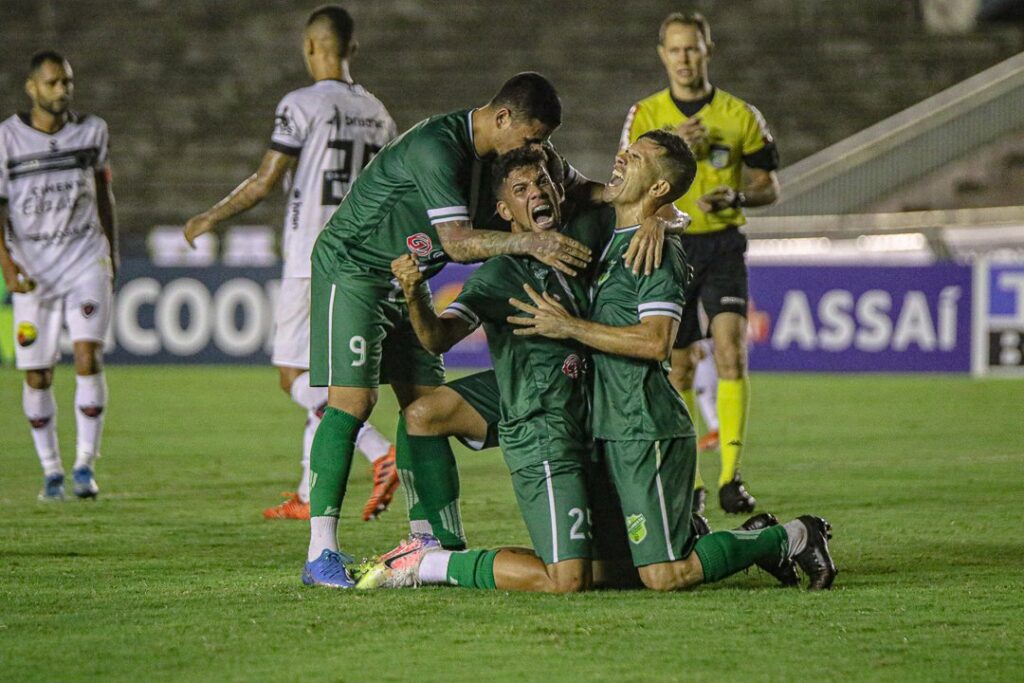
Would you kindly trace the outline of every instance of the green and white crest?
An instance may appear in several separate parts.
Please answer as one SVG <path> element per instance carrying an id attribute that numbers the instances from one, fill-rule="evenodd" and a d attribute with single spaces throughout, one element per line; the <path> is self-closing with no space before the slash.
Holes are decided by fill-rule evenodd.
<path id="1" fill-rule="evenodd" d="M 628 535 L 633 544 L 639 544 L 646 538 L 647 534 L 646 521 L 645 516 L 642 514 L 630 515 L 626 518 Z"/>

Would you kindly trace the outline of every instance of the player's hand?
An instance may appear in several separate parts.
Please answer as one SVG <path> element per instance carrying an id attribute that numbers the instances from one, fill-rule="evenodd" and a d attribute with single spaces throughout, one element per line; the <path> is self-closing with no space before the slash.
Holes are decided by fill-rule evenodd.
<path id="1" fill-rule="evenodd" d="M 424 281 L 423 274 L 419 268 L 419 264 L 415 257 L 411 254 L 405 254 L 391 261 L 391 269 L 404 292 L 408 295 L 412 294 Z"/>
<path id="2" fill-rule="evenodd" d="M 650 216 L 643 221 L 631 240 L 623 257 L 626 266 L 632 268 L 634 275 L 639 275 L 642 271 L 644 275 L 649 275 L 661 264 L 665 232 L 665 222 L 657 216 Z"/>
<path id="3" fill-rule="evenodd" d="M 571 327 L 575 319 L 561 304 L 558 300 L 546 292 L 541 294 L 537 292 L 528 284 L 524 284 L 524 290 L 533 302 L 533 306 L 514 298 L 509 298 L 509 303 L 517 309 L 530 315 L 530 317 L 512 315 L 507 317 L 507 322 L 523 326 L 514 330 L 514 334 L 518 336 L 534 336 L 538 335 L 555 339 L 565 339 L 571 337 Z"/>
<path id="4" fill-rule="evenodd" d="M 36 285 L 35 281 L 27 275 L 23 269 L 15 262 L 12 259 L 9 264 L 4 264 L 3 271 L 3 277 L 7 291 L 13 293 L 28 293 L 35 289 Z"/>
<path id="5" fill-rule="evenodd" d="M 737 191 L 730 187 L 723 185 L 714 189 L 700 198 L 697 202 L 699 208 L 706 213 L 712 213 L 728 209 L 735 208 L 735 204 L 737 196 Z"/>
<path id="6" fill-rule="evenodd" d="M 700 160 L 707 157 L 710 149 L 710 138 L 707 130 L 699 117 L 695 116 L 686 120 L 676 129 L 676 133 L 683 138 L 693 153 L 696 159 Z"/>
<path id="7" fill-rule="evenodd" d="M 201 235 L 213 230 L 216 224 L 215 222 L 207 218 L 205 214 L 200 214 L 188 220 L 183 231 L 185 239 L 192 248 L 196 248 L 195 240 Z"/>
<path id="8" fill-rule="evenodd" d="M 591 259 L 590 249 L 573 239 L 554 231 L 534 232 L 524 234 L 525 253 L 542 262 L 571 276 L 575 276 L 578 269 L 585 268 Z"/>

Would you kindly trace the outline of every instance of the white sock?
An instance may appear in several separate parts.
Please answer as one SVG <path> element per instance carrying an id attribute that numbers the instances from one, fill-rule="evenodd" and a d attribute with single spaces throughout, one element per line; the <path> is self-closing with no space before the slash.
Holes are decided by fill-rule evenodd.
<path id="1" fill-rule="evenodd" d="M 315 410 L 309 410 L 303 437 L 303 446 L 301 466 L 302 466 L 302 475 L 298 486 L 297 493 L 300 501 L 304 503 L 308 503 L 310 490 L 310 457 L 313 440 L 321 419 Z"/>
<path id="2" fill-rule="evenodd" d="M 422 558 L 418 570 L 418 577 L 421 583 L 426 584 L 448 584 L 447 572 L 450 559 L 452 555 L 452 551 L 442 550 L 427 552 Z"/>
<path id="3" fill-rule="evenodd" d="M 369 423 L 365 423 L 357 435 L 355 444 L 356 448 L 361 451 L 370 463 L 374 463 L 378 460 L 386 456 L 391 450 L 392 444 Z"/>
<path id="4" fill-rule="evenodd" d="M 323 551 L 327 549 L 337 552 L 339 549 L 337 541 L 337 534 L 338 518 L 329 516 L 311 517 L 310 524 L 311 536 L 307 556 L 307 561 L 312 561 L 319 558 Z"/>
<path id="5" fill-rule="evenodd" d="M 327 403 L 328 395 L 328 389 L 325 387 L 311 387 L 309 373 L 307 370 L 295 378 L 291 386 L 290 394 L 294 402 L 306 409 L 307 411 L 318 409 Z"/>
<path id="6" fill-rule="evenodd" d="M 788 537 L 789 557 L 792 557 L 804 550 L 807 544 L 807 539 L 808 535 L 807 528 L 800 520 L 795 519 L 783 525 Z"/>
<path id="7" fill-rule="evenodd" d="M 713 357 L 710 353 L 699 362 L 695 372 L 694 385 L 694 391 L 703 419 L 708 431 L 717 431 L 719 427 L 717 411 L 717 393 L 718 379 Z"/>
<path id="8" fill-rule="evenodd" d="M 52 388 L 42 389 L 34 389 L 24 382 L 23 387 L 23 410 L 30 423 L 33 441 L 45 475 L 62 474 L 63 469 L 59 454 L 56 424 L 57 420 L 57 409 L 53 396 Z"/>
<path id="9" fill-rule="evenodd" d="M 107 388 L 104 372 L 91 375 L 76 375 L 76 392 L 75 396 L 77 443 L 75 468 L 92 467 L 95 460 L 100 454 L 100 445 L 107 401 Z"/>

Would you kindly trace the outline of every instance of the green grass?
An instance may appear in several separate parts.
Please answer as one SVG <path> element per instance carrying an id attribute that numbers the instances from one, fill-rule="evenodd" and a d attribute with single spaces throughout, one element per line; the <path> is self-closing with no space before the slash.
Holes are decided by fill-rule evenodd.
<path id="1" fill-rule="evenodd" d="M 1020 383 L 947 377 L 756 376 L 746 475 L 763 506 L 785 518 L 811 511 L 828 517 L 835 527 L 834 554 L 841 571 L 833 592 L 818 594 L 775 588 L 770 577 L 755 571 L 685 594 L 610 592 L 571 596 L 525 595 L 443 588 L 365 594 L 305 589 L 298 580 L 308 535 L 304 523 L 263 521 L 259 512 L 296 480 L 303 414 L 276 389 L 276 374 L 270 368 L 116 367 L 108 369 L 111 401 L 98 479 L 103 491 L 98 502 L 35 503 L 41 477 L 20 405 L 20 376 L 7 369 L 0 376 L 0 680 L 333 680 L 605 680 L 628 681 L 1019 680 L 1024 645 L 1024 543 L 1019 506 L 1024 494 L 1024 443 Z M 499 453 L 461 454 L 466 529 L 475 546 L 528 543 Z M 403 502 L 375 524 L 356 519 L 371 481 L 362 460 L 355 465 L 341 529 L 346 550 L 361 555 L 389 548 L 405 531 Z M 56 380 L 65 466 L 70 470 L 74 432 L 71 369 L 62 366 Z M 396 419 L 394 400 L 385 393 L 374 420 L 388 434 Z M 718 475 L 716 458 L 704 458 L 701 468 L 710 482 Z M 712 511 L 712 526 L 736 525 L 737 520 Z"/>

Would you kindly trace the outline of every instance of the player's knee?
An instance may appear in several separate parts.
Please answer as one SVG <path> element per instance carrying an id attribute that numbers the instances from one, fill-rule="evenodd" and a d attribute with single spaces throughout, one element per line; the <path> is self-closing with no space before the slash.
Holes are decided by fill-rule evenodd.
<path id="1" fill-rule="evenodd" d="M 443 432 L 445 423 L 449 416 L 450 412 L 449 408 L 441 397 L 432 394 L 418 399 L 405 408 L 404 414 L 406 422 L 407 431 L 411 434 L 423 436 L 430 436 L 439 435 Z"/>
<path id="2" fill-rule="evenodd" d="M 90 343 L 75 344 L 74 351 L 74 362 L 76 374 L 81 375 L 90 375 L 97 374 L 102 369 L 101 352 L 99 345 Z"/>
<path id="3" fill-rule="evenodd" d="M 589 583 L 583 571 L 577 572 L 559 572 L 550 578 L 548 592 L 556 594 L 561 594 L 576 593 L 584 591 L 589 588 Z"/>
<path id="4" fill-rule="evenodd" d="M 715 362 L 717 371 L 720 379 L 733 380 L 740 379 L 746 375 L 746 355 L 743 349 L 735 345 L 729 344 L 723 344 L 715 347 Z"/>
<path id="5" fill-rule="evenodd" d="M 694 571 L 689 562 L 684 561 L 668 562 L 645 567 L 640 571 L 642 582 L 646 588 L 656 591 L 675 591 L 693 588 L 701 582 L 701 577 Z"/>
<path id="6" fill-rule="evenodd" d="M 53 377 L 53 372 L 52 368 L 37 370 L 30 370 L 26 372 L 26 383 L 30 388 L 40 390 L 48 389 L 52 385 Z"/>

